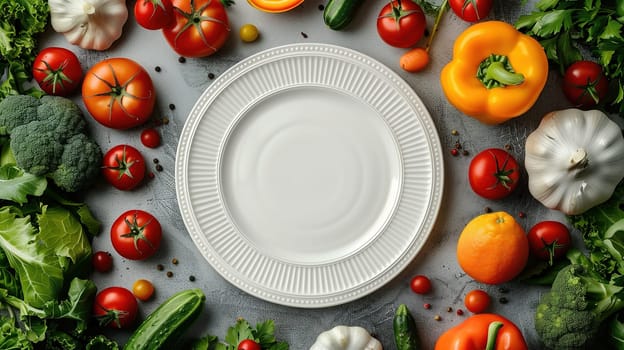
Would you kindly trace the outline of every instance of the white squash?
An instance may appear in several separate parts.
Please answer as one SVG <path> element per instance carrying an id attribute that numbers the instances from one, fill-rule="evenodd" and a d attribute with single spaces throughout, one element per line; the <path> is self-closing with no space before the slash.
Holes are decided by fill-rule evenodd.
<path id="1" fill-rule="evenodd" d="M 525 167 L 528 174 L 529 193 L 546 207 L 559 210 L 568 215 L 577 215 L 609 199 L 618 183 L 624 178 L 624 139 L 621 128 L 604 113 L 597 110 L 584 111 L 577 109 L 568 109 L 552 112 L 543 117 L 537 129 L 527 137 L 525 149 Z"/>
<path id="2" fill-rule="evenodd" d="M 371 336 L 367 330 L 361 327 L 355 326 L 348 326 L 340 325 L 319 334 L 315 342 L 311 347 L 310 350 L 383 350 L 382 344 L 375 338 Z"/>
<path id="3" fill-rule="evenodd" d="M 57 32 L 63 33 L 68 41 L 85 49 L 96 50 L 106 50 L 121 36 L 124 25 L 128 17 L 128 11 L 125 0 L 49 0 L 50 14 L 52 28 Z"/>

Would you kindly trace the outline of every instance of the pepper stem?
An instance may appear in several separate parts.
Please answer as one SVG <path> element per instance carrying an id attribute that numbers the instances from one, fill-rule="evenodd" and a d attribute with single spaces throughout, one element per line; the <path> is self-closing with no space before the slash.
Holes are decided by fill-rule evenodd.
<path id="1" fill-rule="evenodd" d="M 524 75 L 520 73 L 516 73 L 511 65 L 508 56 L 492 54 L 480 63 L 477 73 L 477 77 L 484 85 L 488 89 L 499 87 L 504 87 L 510 85 L 521 85 L 524 81 Z"/>
<path id="2" fill-rule="evenodd" d="M 496 350 L 496 342 L 499 330 L 503 325 L 503 323 L 499 321 L 494 321 L 489 324 L 488 331 L 486 346 L 485 350 Z"/>

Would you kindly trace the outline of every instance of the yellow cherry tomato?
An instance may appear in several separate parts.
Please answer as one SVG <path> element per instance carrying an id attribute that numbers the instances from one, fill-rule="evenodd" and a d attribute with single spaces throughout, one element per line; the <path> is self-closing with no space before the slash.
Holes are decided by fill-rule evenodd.
<path id="1" fill-rule="evenodd" d="M 140 279 L 135 281 L 132 287 L 132 291 L 136 298 L 140 300 L 145 301 L 149 300 L 153 296 L 154 290 L 154 285 L 149 281 L 144 279 Z"/>
<path id="2" fill-rule="evenodd" d="M 258 39 L 259 33 L 258 29 L 255 25 L 251 24 L 245 24 L 240 27 L 239 33 L 240 39 L 244 42 L 252 42 Z"/>

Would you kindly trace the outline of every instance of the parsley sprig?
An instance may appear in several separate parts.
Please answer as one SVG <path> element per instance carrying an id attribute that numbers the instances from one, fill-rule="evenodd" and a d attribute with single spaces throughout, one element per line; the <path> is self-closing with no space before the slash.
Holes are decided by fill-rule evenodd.
<path id="1" fill-rule="evenodd" d="M 218 350 L 237 350 L 239 343 L 246 339 L 251 339 L 258 343 L 263 350 L 288 350 L 289 346 L 287 342 L 277 340 L 274 335 L 275 327 L 273 319 L 258 323 L 254 328 L 244 318 L 238 318 L 233 326 L 228 328 L 224 341 L 219 341 L 218 337 L 212 336 L 207 336 L 197 341 L 193 344 L 192 349 L 197 350 L 201 349 Z"/>
<path id="2" fill-rule="evenodd" d="M 535 9 L 532 13 L 521 16 L 515 24 L 517 28 L 536 38 L 542 44 L 550 61 L 556 64 L 562 73 L 572 63 L 582 59 L 586 55 L 592 56 L 603 68 L 604 73 L 610 80 L 612 84 L 612 90 L 611 104 L 620 115 L 624 117 L 624 39 L 622 32 L 624 21 L 624 17 L 618 7 L 624 9 L 621 4 L 624 0 L 540 0 L 535 5 Z"/>

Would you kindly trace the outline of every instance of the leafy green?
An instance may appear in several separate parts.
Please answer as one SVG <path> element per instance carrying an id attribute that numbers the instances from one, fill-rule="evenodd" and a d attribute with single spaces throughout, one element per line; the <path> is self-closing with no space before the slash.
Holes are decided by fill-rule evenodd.
<path id="1" fill-rule="evenodd" d="M 26 88 L 25 85 L 31 76 L 30 69 L 35 56 L 37 36 L 44 31 L 48 22 L 49 10 L 47 0 L 0 0 L 0 74 L 4 79 L 0 85 L 0 97 L 25 93 L 35 95 L 40 95 L 41 91 L 34 88 Z"/>
<path id="2" fill-rule="evenodd" d="M 259 323 L 253 328 L 244 318 L 238 318 L 233 326 L 228 328 L 224 341 L 219 341 L 217 337 L 209 335 L 199 339 L 192 343 L 191 348 L 195 350 L 236 350 L 239 343 L 246 339 L 251 339 L 258 343 L 263 350 L 288 350 L 289 346 L 286 342 L 277 340 L 274 335 L 275 329 L 275 325 L 273 320 L 268 320 Z"/>
<path id="3" fill-rule="evenodd" d="M 580 231 L 581 235 L 589 253 L 589 259 L 595 266 L 595 270 L 600 273 L 604 279 L 617 282 L 623 279 L 624 272 L 624 183 L 623 181 L 616 188 L 613 194 L 609 200 L 579 215 L 569 217 L 571 224 Z"/>
<path id="4" fill-rule="evenodd" d="M 538 40 L 544 48 L 549 60 L 557 65 L 562 73 L 573 62 L 583 59 L 585 51 L 592 56 L 603 68 L 604 73 L 613 83 L 613 94 L 610 103 L 620 115 L 624 115 L 624 39 L 622 28 L 624 21 L 616 9 L 618 1 L 588 0 L 541 0 L 536 3 L 534 11 L 519 18 L 515 24 L 518 29 L 525 32 Z"/>
<path id="5" fill-rule="evenodd" d="M 44 206 L 37 216 L 38 229 L 31 222 L 29 217 L 21 217 L 10 207 L 3 207 L 0 211 L 0 247 L 4 250 L 10 265 L 18 274 L 25 302 L 35 307 L 43 307 L 49 300 L 58 300 L 61 294 L 69 276 L 75 275 L 76 267 L 84 265 L 91 255 L 91 247 L 79 221 L 68 211 L 60 207 L 50 207 Z"/>

